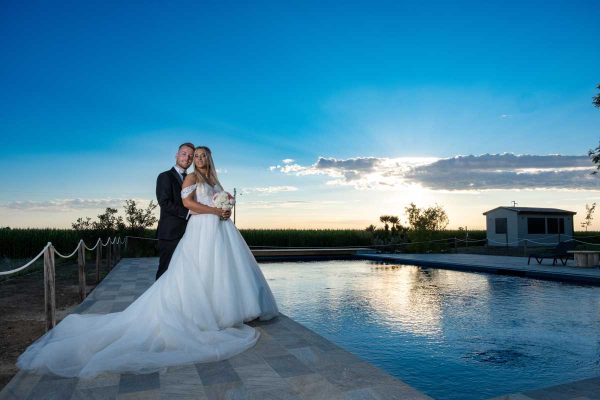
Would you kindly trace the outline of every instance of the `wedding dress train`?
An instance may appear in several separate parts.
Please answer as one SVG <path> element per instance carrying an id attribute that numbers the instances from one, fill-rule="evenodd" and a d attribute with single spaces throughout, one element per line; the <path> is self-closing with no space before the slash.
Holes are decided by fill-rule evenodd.
<path id="1" fill-rule="evenodd" d="M 70 314 L 54 328 L 31 345 L 18 359 L 17 366 L 22 369 L 68 377 L 92 377 L 102 372 L 135 373 L 149 373 L 168 366 L 222 360 L 233 356 L 253 346 L 260 335 L 254 328 L 242 323 L 258 318 L 265 320 L 278 316 L 277 305 L 268 285 L 253 256 L 238 230 L 230 220 L 223 221 L 213 214 L 191 215 L 185 232 L 174 253 L 168 271 L 124 311 L 105 315 L 93 314 Z M 212 206 L 212 194 L 223 189 L 204 183 L 183 191 L 195 190 L 197 201 Z"/>

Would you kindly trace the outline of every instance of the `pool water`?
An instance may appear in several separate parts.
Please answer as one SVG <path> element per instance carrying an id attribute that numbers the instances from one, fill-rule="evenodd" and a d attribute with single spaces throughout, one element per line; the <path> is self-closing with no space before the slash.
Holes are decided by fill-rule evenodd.
<path id="1" fill-rule="evenodd" d="M 600 287 L 585 286 L 507 276 L 353 260 L 346 261 L 262 263 L 261 267 L 272 289 L 282 312 L 332 341 L 436 399 L 485 399 L 503 394 L 525 391 L 600 375 Z"/>

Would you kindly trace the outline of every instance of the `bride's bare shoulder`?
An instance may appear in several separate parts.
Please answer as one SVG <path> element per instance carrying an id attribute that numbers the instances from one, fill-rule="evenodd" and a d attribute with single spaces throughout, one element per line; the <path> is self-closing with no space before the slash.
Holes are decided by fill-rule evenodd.
<path id="1" fill-rule="evenodd" d="M 182 187 L 186 187 L 196 184 L 196 178 L 194 174 L 190 174 L 186 176 L 183 182 Z"/>

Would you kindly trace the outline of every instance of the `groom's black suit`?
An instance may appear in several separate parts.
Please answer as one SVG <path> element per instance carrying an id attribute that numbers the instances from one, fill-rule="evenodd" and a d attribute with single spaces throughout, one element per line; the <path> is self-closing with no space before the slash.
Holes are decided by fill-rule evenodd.
<path id="1" fill-rule="evenodd" d="M 187 223 L 188 210 L 183 205 L 181 197 L 182 183 L 182 178 L 174 167 L 169 170 L 159 174 L 156 185 L 156 195 L 158 203 L 160 207 L 160 217 L 158 223 L 157 233 L 159 253 L 159 267 L 156 276 L 157 280 L 167 269 L 175 249 L 179 241 L 184 234 Z"/>

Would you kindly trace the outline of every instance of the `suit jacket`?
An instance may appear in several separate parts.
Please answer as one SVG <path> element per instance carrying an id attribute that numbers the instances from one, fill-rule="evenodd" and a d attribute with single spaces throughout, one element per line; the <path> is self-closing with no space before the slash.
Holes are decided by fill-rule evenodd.
<path id="1" fill-rule="evenodd" d="M 158 175 L 156 186 L 156 195 L 158 203 L 160 207 L 160 217 L 158 222 L 157 237 L 160 240 L 178 240 L 183 236 L 187 223 L 188 210 L 183 205 L 181 196 L 182 184 L 182 180 L 174 167 L 169 170 L 163 172 Z"/>

